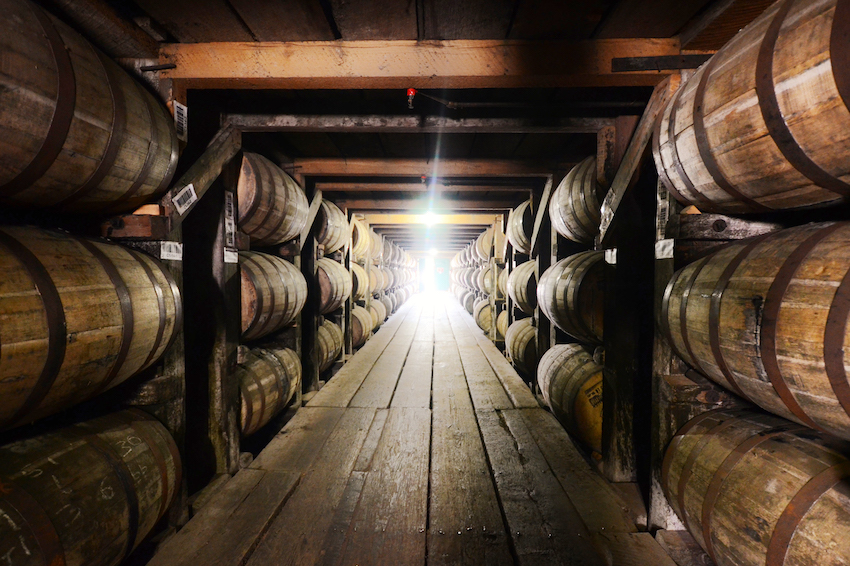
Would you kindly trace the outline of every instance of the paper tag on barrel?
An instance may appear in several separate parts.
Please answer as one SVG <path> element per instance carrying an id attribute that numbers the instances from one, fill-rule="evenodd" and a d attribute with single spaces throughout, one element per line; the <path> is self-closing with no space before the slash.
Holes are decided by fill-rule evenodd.
<path id="1" fill-rule="evenodd" d="M 238 251 L 225 248 L 224 251 L 224 262 L 226 263 L 233 264 L 238 263 L 239 260 Z"/>
<path id="2" fill-rule="evenodd" d="M 160 259 L 165 260 L 182 261 L 183 255 L 183 244 L 178 242 L 168 241 L 162 241 L 160 248 Z"/>
<path id="3" fill-rule="evenodd" d="M 674 254 L 674 239 L 664 239 L 656 241 L 655 246 L 655 259 L 669 259 L 673 258 Z"/>
<path id="4" fill-rule="evenodd" d="M 179 215 L 183 216 L 186 211 L 198 200 L 193 184 L 190 183 L 176 194 L 172 199 L 175 208 Z"/>

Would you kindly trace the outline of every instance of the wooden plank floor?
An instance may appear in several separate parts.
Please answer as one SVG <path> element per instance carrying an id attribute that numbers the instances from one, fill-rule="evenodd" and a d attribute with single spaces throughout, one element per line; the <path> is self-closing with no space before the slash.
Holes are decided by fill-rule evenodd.
<path id="1" fill-rule="evenodd" d="M 150 563 L 154 566 L 241 565 L 498 565 L 675 565 L 650 535 L 636 532 L 626 501 L 592 469 L 551 414 L 539 406 L 530 391 L 463 309 L 448 294 L 418 295 L 405 304 L 283 429 L 249 467 L 233 477 L 187 526 L 164 544 Z"/>

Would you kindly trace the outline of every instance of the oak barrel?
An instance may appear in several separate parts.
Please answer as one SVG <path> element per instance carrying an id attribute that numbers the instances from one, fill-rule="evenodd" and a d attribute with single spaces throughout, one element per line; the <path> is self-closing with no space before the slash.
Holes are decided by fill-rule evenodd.
<path id="1" fill-rule="evenodd" d="M 388 315 L 385 304 L 380 301 L 374 299 L 369 302 L 369 308 L 373 323 L 373 331 L 377 330 L 383 323 L 386 319 Z"/>
<path id="2" fill-rule="evenodd" d="M 168 187 L 177 165 L 178 145 L 173 118 L 161 103 L 127 73 L 73 30 L 27 0 L 4 0 L 2 4 L 3 22 L 0 45 L 4 63 L 0 75 L 3 86 L 0 102 L 0 202 L 17 206 L 52 207 L 75 212 L 121 212 L 131 210 L 163 193 Z"/>
<path id="3" fill-rule="evenodd" d="M 371 335 L 374 324 L 371 314 L 368 310 L 360 306 L 355 305 L 351 311 L 351 328 L 353 347 L 359 347 L 363 345 Z"/>
<path id="4" fill-rule="evenodd" d="M 537 304 L 537 261 L 534 259 L 525 262 L 516 267 L 510 274 L 507 281 L 507 289 L 508 293 L 515 305 L 527 314 L 533 314 Z"/>
<path id="5" fill-rule="evenodd" d="M 603 332 L 603 260 L 603 251 L 587 251 L 573 255 L 559 261 L 546 270 L 541 276 L 537 286 L 537 298 L 539 307 L 549 320 L 559 328 L 582 342 L 593 344 L 601 344 Z"/>
<path id="6" fill-rule="evenodd" d="M 316 261 L 316 275 L 319 293 L 318 302 L 319 312 L 323 314 L 329 313 L 341 307 L 352 293 L 352 281 L 350 273 L 342 264 L 327 257 L 323 257 Z"/>
<path id="7" fill-rule="evenodd" d="M 239 256 L 241 271 L 241 302 L 242 334 L 243 340 L 251 340 L 267 335 L 292 323 L 301 311 L 306 301 L 307 287 L 305 278 L 297 268 L 287 261 L 279 257 L 258 252 L 240 251 Z"/>
<path id="8" fill-rule="evenodd" d="M 494 243 L 494 235 L 495 231 L 492 226 L 478 236 L 474 243 L 473 250 L 476 261 L 483 262 L 487 262 L 493 253 Z"/>
<path id="9" fill-rule="evenodd" d="M 472 291 L 467 291 L 464 296 L 461 302 L 465 309 L 469 314 L 473 313 L 476 300 L 476 293 Z"/>
<path id="10" fill-rule="evenodd" d="M 489 265 L 482 268 L 478 272 L 476 284 L 476 288 L 483 293 L 489 295 L 493 293 L 494 289 L 494 284 L 493 271 L 492 267 Z"/>
<path id="11" fill-rule="evenodd" d="M 506 335 L 507 330 L 509 326 L 509 316 L 507 310 L 502 310 L 497 317 L 497 336 L 502 337 Z"/>
<path id="12" fill-rule="evenodd" d="M 536 329 L 533 325 L 533 318 L 525 318 L 516 321 L 509 326 L 505 335 L 505 342 L 509 357 L 519 372 L 528 378 L 534 378 L 537 361 L 537 352 Z"/>
<path id="13" fill-rule="evenodd" d="M 531 251 L 531 239 L 534 221 L 534 217 L 530 198 L 511 211 L 507 224 L 506 235 L 514 250 L 525 255 L 530 255 Z"/>
<path id="14" fill-rule="evenodd" d="M 251 238 L 252 243 L 259 245 L 274 245 L 291 240 L 298 236 L 304 228 L 308 219 L 309 204 L 303 190 L 292 178 L 276 165 L 266 158 L 258 154 L 245 152 L 237 185 L 238 223 L 241 230 Z"/>
<path id="15" fill-rule="evenodd" d="M 394 305 L 392 301 L 388 295 L 385 294 L 380 297 L 380 302 L 384 305 L 386 312 L 387 317 L 391 315 L 394 311 Z"/>
<path id="16" fill-rule="evenodd" d="M 0 447 L 0 527 L 0 547 L 11 565 L 114 566 L 122 562 L 147 535 L 168 509 L 181 485 L 181 464 L 176 444 L 163 425 L 142 411 L 126 410 L 21 440 Z"/>
<path id="17" fill-rule="evenodd" d="M 254 348 L 248 352 L 243 362 L 238 365 L 236 374 L 240 384 L 241 400 L 241 431 L 243 436 L 248 436 L 256 432 L 285 408 L 294 397 L 301 382 L 302 369 L 300 360 L 293 350 L 285 348 L 270 347 L 268 348 Z"/>
<path id="18" fill-rule="evenodd" d="M 585 159 L 573 168 L 561 182 L 551 196 L 549 211 L 552 227 L 562 236 L 573 241 L 591 245 L 599 231 L 601 216 L 601 197 L 603 190 L 597 180 L 597 158 L 593 156 Z"/>
<path id="19" fill-rule="evenodd" d="M 340 353 L 343 347 L 343 333 L 340 327 L 334 323 L 326 319 L 318 329 L 316 341 L 320 371 L 324 371 L 332 365 Z"/>
<path id="20" fill-rule="evenodd" d="M 850 465 L 848 444 L 773 416 L 747 411 L 720 410 L 704 413 L 688 422 L 674 437 L 667 450 L 662 466 L 662 487 L 670 503 L 696 540 L 719 565 L 760 566 L 804 566 L 847 565 L 850 561 Z"/>
<path id="21" fill-rule="evenodd" d="M 489 333 L 493 322 L 493 312 L 491 307 L 489 298 L 483 298 L 474 303 L 472 315 L 476 323 L 485 333 Z"/>
<path id="22" fill-rule="evenodd" d="M 667 286 L 662 305 L 662 323 L 673 346 L 683 359 L 709 378 L 769 411 L 789 419 L 850 439 L 850 391 L 845 370 L 850 344 L 846 331 L 850 302 L 850 222 L 806 225 L 735 243 L 678 271 Z"/>
<path id="23" fill-rule="evenodd" d="M 502 297 L 506 296 L 508 295 L 507 288 L 509 275 L 509 271 L 506 269 L 502 269 L 499 274 L 497 281 L 497 286 L 500 293 Z"/>
<path id="24" fill-rule="evenodd" d="M 122 382 L 156 362 L 168 348 L 182 322 L 182 302 L 177 285 L 165 269 L 150 256 L 117 245 L 34 228 L 8 227 L 0 229 L 0 324 L 3 333 L 0 348 L 0 430 L 32 421 L 72 406 Z"/>
<path id="25" fill-rule="evenodd" d="M 601 453 L 603 408 L 602 401 L 603 367 L 594 362 L 592 355 L 585 347 L 578 344 L 560 344 L 552 346 L 541 358 L 537 369 L 538 385 L 546 403 L 565 429 L 597 453 Z"/>
<path id="26" fill-rule="evenodd" d="M 846 149 L 850 144 L 850 44 L 846 41 L 850 30 L 850 6 L 836 0 L 779 1 L 739 33 L 682 85 L 660 114 L 655 128 L 653 154 L 663 182 L 677 199 L 706 211 L 745 213 L 826 205 L 846 200 L 850 193 L 850 161 Z"/>
<path id="27" fill-rule="evenodd" d="M 350 226 L 344 212 L 332 202 L 326 200 L 322 200 L 321 205 L 317 213 L 316 226 L 317 233 L 316 238 L 317 242 L 323 245 L 325 254 L 329 254 L 340 249 L 348 242 L 351 232 Z"/>
<path id="28" fill-rule="evenodd" d="M 369 254 L 371 246 L 371 238 L 369 230 L 363 221 L 353 217 L 351 221 L 352 239 L 352 244 L 351 253 L 355 259 L 365 260 Z"/>
<path id="29" fill-rule="evenodd" d="M 350 262 L 350 269 L 352 281 L 352 299 L 355 301 L 363 300 L 370 291 L 370 284 L 368 276 L 365 269 L 355 262 Z"/>

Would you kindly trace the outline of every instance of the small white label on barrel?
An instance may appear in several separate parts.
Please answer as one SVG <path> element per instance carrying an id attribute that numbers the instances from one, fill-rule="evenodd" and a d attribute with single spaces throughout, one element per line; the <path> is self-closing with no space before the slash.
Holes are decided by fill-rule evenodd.
<path id="1" fill-rule="evenodd" d="M 193 184 L 191 183 L 179 191 L 172 199 L 172 201 L 179 215 L 183 215 L 198 198 L 195 192 Z"/>
<path id="2" fill-rule="evenodd" d="M 224 254 L 224 263 L 238 263 L 238 253 L 236 250 L 226 249 L 225 247 Z"/>
<path id="3" fill-rule="evenodd" d="M 672 259 L 674 256 L 674 239 L 664 239 L 656 241 L 655 248 L 655 259 Z"/>
<path id="4" fill-rule="evenodd" d="M 187 106 L 179 102 L 175 101 L 173 102 L 174 112 L 174 117 L 176 133 L 179 140 L 186 142 L 188 135 L 188 110 Z"/>
<path id="5" fill-rule="evenodd" d="M 617 249 L 613 248 L 604 250 L 604 256 L 605 262 L 611 265 L 617 265 Z"/>
<path id="6" fill-rule="evenodd" d="M 170 241 L 161 241 L 160 255 L 160 259 L 165 260 L 182 261 L 183 255 L 183 244 L 181 243 Z"/>

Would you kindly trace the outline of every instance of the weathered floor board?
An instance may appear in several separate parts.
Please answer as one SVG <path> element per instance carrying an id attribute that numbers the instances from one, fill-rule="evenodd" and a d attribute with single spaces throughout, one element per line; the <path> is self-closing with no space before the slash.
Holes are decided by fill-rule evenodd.
<path id="1" fill-rule="evenodd" d="M 151 566 L 404 565 L 591 565 L 672 564 L 660 545 L 647 533 L 638 533 L 631 518 L 639 514 L 590 465 L 552 415 L 538 405 L 535 397 L 460 306 L 449 295 L 416 296 L 388 321 L 286 426 L 251 464 L 226 483 L 189 524 L 161 546 Z"/>

